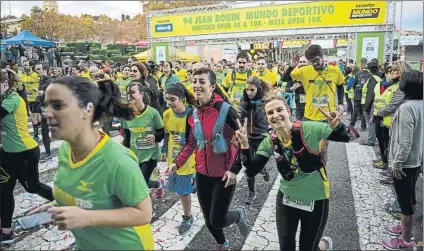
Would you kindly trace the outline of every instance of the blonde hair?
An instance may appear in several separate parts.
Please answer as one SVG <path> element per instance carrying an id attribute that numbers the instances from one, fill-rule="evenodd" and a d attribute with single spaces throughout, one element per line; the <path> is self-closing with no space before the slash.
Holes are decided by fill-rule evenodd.
<path id="1" fill-rule="evenodd" d="M 391 70 L 394 71 L 398 71 L 399 73 L 399 75 L 401 75 L 406 72 L 409 72 L 413 70 L 411 66 L 408 62 L 404 61 L 397 61 L 393 63 Z"/>
<path id="2" fill-rule="evenodd" d="M 18 75 L 13 71 L 10 69 L 3 69 L 2 71 L 1 69 L 0 80 L 2 82 L 8 81 L 7 82 L 10 88 L 7 90 L 17 90 L 21 83 L 22 82 Z"/>
<path id="3" fill-rule="evenodd" d="M 267 93 L 264 99 L 264 108 L 270 102 L 274 100 L 279 100 L 283 102 L 286 109 L 290 114 L 291 111 L 290 106 L 288 104 L 286 100 L 282 97 L 278 95 L 278 90 L 274 90 L 272 91 Z"/>

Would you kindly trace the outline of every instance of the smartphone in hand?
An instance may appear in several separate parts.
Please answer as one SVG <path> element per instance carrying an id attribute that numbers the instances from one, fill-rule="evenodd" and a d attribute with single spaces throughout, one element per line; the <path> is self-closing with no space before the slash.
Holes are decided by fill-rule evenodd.
<path id="1" fill-rule="evenodd" d="M 52 216 L 52 214 L 47 212 L 43 212 L 41 213 L 35 214 L 27 216 L 22 217 L 18 219 L 17 219 L 19 224 L 21 225 L 23 229 L 28 229 L 32 228 L 45 224 L 49 223 L 53 221 Z"/>

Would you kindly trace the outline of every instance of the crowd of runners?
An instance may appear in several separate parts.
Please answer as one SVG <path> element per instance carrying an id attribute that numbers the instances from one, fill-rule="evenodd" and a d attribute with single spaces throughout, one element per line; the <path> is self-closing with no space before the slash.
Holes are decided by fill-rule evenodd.
<path id="1" fill-rule="evenodd" d="M 111 65 L 82 61 L 77 65 L 66 64 L 53 69 L 43 62 L 23 62 L 23 68 L 13 63 L 2 65 L 0 79 L 1 155 L 0 159 L 1 225 L 0 241 L 5 243 L 13 239 L 12 218 L 15 205 L 13 192 L 17 181 L 30 193 L 38 194 L 51 202 L 31 211 L 29 215 L 45 212 L 51 213 L 52 224 L 71 231 L 75 237 L 77 250 L 98 249 L 153 250 L 154 242 L 150 222 L 154 212 L 150 195 L 160 199 L 166 191 L 179 195 L 182 206 L 182 222 L 178 229 L 180 236 L 189 232 L 196 220 L 192 215 L 192 196 L 197 196 L 206 226 L 216 242 L 219 250 L 230 249 L 232 240 L 225 237 L 223 229 L 233 224 L 237 225 L 241 235 L 247 237 L 252 226 L 244 205 L 230 209 L 238 174 L 245 171 L 249 190 L 243 201 L 249 206 L 256 200 L 255 181 L 259 175 L 267 182 L 271 179 L 266 163 L 273 161 L 282 177 L 276 201 L 276 224 L 280 250 L 296 250 L 296 233 L 301 222 L 299 250 L 333 250 L 332 239 L 323 235 L 329 212 L 330 188 L 326 170 L 328 141 L 350 142 L 357 139 L 356 122 L 360 120 L 360 130 L 368 132 L 368 139 L 360 144 L 371 146 L 378 144 L 381 158 L 372 165 L 381 170 L 382 184 L 393 185 L 397 195 L 385 210 L 401 220 L 399 225 L 385 227 L 394 239 L 381 241 L 386 249 L 408 249 L 413 247 L 413 216 L 416 202 L 415 187 L 423 163 L 423 73 L 412 69 L 406 61 L 397 61 L 390 65 L 373 60 L 328 62 L 320 45 L 310 45 L 303 55 L 297 55 L 287 62 L 271 62 L 263 56 L 252 60 L 247 53 L 239 53 L 235 62 L 152 62 L 142 63 L 131 57 L 125 65 Z M 39 181 L 38 163 L 51 161 L 50 137 L 63 141 L 58 153 L 59 162 L 53 189 Z M 118 129 L 122 137 L 121 144 L 112 140 L 109 133 Z M 40 157 L 40 133 L 46 154 Z M 167 162 L 166 170 L 158 170 L 158 162 Z M 28 120 L 33 124 L 33 137 L 29 133 Z M 165 174 L 156 181 L 150 178 L 161 173 Z"/>

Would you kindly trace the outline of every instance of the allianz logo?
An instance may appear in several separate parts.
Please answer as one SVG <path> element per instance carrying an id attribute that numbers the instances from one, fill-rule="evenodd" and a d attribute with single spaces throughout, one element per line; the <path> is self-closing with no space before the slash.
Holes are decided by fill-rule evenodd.
<path id="1" fill-rule="evenodd" d="M 155 26 L 156 32 L 164 32 L 173 31 L 173 25 L 171 24 L 159 24 Z"/>

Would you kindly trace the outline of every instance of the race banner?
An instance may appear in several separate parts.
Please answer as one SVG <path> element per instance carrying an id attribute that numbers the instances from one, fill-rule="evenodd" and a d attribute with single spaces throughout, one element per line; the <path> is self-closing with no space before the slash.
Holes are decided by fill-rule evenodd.
<path id="1" fill-rule="evenodd" d="M 310 44 L 310 40 L 286 40 L 288 41 L 283 41 L 282 44 L 281 48 L 301 48 Z"/>
<path id="2" fill-rule="evenodd" d="M 342 26 L 365 25 L 380 25 L 384 24 L 386 19 L 387 5 L 386 1 L 336 1 L 332 2 L 316 2 L 285 4 L 225 10 L 202 12 L 189 14 L 189 13 L 170 16 L 156 16 L 151 18 L 152 30 L 151 37 L 162 37 L 183 36 L 207 34 L 242 32 L 252 31 L 275 30 L 301 28 Z"/>

